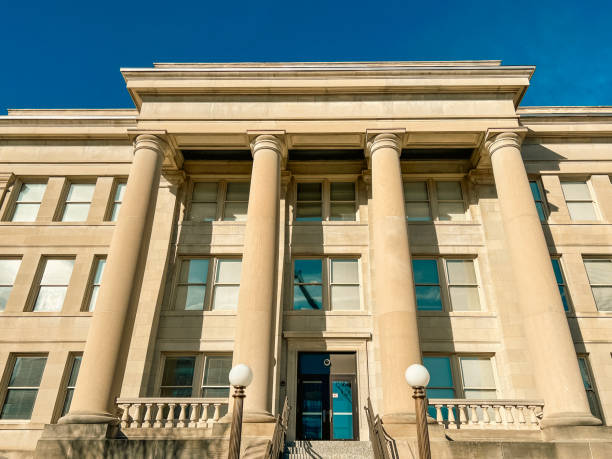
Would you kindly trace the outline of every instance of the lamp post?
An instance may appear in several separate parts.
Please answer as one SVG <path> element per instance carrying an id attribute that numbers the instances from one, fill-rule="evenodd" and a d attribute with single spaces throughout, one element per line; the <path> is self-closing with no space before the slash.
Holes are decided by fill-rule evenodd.
<path id="1" fill-rule="evenodd" d="M 245 394 L 245 388 L 252 382 L 253 376 L 252 370 L 246 364 L 238 364 L 232 368 L 229 374 L 229 382 L 234 388 L 234 402 L 230 435 L 228 459 L 239 459 L 242 427 L 243 401 Z"/>
<path id="2" fill-rule="evenodd" d="M 405 374 L 405 378 L 408 384 L 413 388 L 414 392 L 412 397 L 415 399 L 415 405 L 417 429 L 417 436 L 419 451 L 419 455 L 420 459 L 431 459 L 430 445 L 428 432 L 426 408 L 426 395 L 425 388 L 429 382 L 430 378 L 429 372 L 423 365 L 417 364 L 413 364 L 406 369 Z"/>

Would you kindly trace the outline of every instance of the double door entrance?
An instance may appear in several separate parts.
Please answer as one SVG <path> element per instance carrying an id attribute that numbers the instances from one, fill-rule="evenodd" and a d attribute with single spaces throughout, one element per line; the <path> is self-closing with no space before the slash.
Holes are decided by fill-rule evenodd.
<path id="1" fill-rule="evenodd" d="M 297 423 L 297 438 L 305 440 L 358 440 L 356 369 L 355 353 L 299 353 L 298 358 L 298 400 Z"/>

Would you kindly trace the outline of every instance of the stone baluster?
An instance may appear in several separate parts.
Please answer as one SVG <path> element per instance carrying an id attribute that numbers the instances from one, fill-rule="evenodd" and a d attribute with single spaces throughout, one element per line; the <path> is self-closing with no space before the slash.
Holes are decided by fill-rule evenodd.
<path id="1" fill-rule="evenodd" d="M 473 404 L 471 404 L 470 406 L 469 404 L 470 413 L 469 420 L 469 424 L 473 425 L 478 424 L 479 418 L 478 420 L 478 415 L 477 410 L 478 406 Z"/>
<path id="2" fill-rule="evenodd" d="M 455 429 L 458 427 L 454 412 L 455 406 L 451 404 L 447 404 L 448 414 L 448 427 L 451 429 Z"/>
<path id="3" fill-rule="evenodd" d="M 146 408 L 145 413 L 143 419 L 143 428 L 151 428 L 152 426 L 151 417 L 152 419 L 152 403 L 147 403 L 145 404 Z"/>
<path id="4" fill-rule="evenodd" d="M 174 426 L 175 408 L 176 404 L 174 403 L 169 403 L 168 406 L 169 407 L 168 414 L 166 419 L 166 423 L 165 427 L 168 428 L 173 428 Z"/>
<path id="5" fill-rule="evenodd" d="M 442 413 L 442 409 L 443 405 L 437 404 L 435 405 L 436 413 L 436 420 L 437 424 L 442 426 L 444 423 L 444 419 Z"/>
<path id="6" fill-rule="evenodd" d="M 121 407 L 123 411 L 121 419 L 121 427 L 124 428 L 128 428 L 130 425 L 130 416 L 129 412 L 131 405 L 132 404 L 122 404 Z"/>
<path id="7" fill-rule="evenodd" d="M 164 403 L 156 403 L 156 415 L 154 425 L 154 427 L 159 428 L 163 427 L 165 423 L 164 424 L 163 416 L 163 412 L 166 404 Z"/>
<path id="8" fill-rule="evenodd" d="M 208 415 L 209 403 L 203 403 L 202 405 L 202 409 L 199 423 L 199 427 L 205 427 L 207 424 L 208 419 Z"/>
<path id="9" fill-rule="evenodd" d="M 180 428 L 183 428 L 187 427 L 187 420 L 186 411 L 187 403 L 180 403 L 180 408 L 178 424 L 177 426 Z"/>
<path id="10" fill-rule="evenodd" d="M 193 403 L 189 405 L 191 410 L 190 412 L 189 427 L 197 427 L 198 423 L 198 411 L 201 405 L 200 403 Z"/>
<path id="11" fill-rule="evenodd" d="M 214 422 L 218 422 L 220 418 L 220 411 L 221 403 L 214 403 L 214 409 L 213 420 Z"/>
<path id="12" fill-rule="evenodd" d="M 490 405 L 485 404 L 483 405 L 482 406 L 482 419 L 481 423 L 485 426 L 490 426 L 491 422 L 489 414 Z"/>

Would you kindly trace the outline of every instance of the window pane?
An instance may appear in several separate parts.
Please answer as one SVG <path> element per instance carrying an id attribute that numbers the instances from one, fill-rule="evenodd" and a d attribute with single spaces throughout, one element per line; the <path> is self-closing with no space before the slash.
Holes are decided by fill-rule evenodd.
<path id="1" fill-rule="evenodd" d="M 41 283 L 47 285 L 68 285 L 74 263 L 74 259 L 48 259 L 46 261 L 45 268 Z"/>
<path id="2" fill-rule="evenodd" d="M 555 274 L 556 282 L 559 284 L 563 284 L 564 282 L 561 270 L 560 263 L 558 259 L 551 259 L 552 264 L 554 273 Z"/>
<path id="3" fill-rule="evenodd" d="M 353 286 L 335 285 L 331 287 L 331 307 L 335 310 L 356 310 L 360 309 L 359 286 Z"/>
<path id="4" fill-rule="evenodd" d="M 191 207 L 190 214 L 190 221 L 213 221 L 216 219 L 217 205 L 216 203 L 197 203 L 193 202 Z"/>
<path id="5" fill-rule="evenodd" d="M 439 286 L 415 286 L 417 306 L 419 310 L 442 310 L 442 306 L 440 288 Z"/>
<path id="6" fill-rule="evenodd" d="M 68 202 L 91 202 L 95 187 L 95 184 L 72 184 L 68 192 L 66 200 Z"/>
<path id="7" fill-rule="evenodd" d="M 81 356 L 77 356 L 74 358 L 73 365 L 71 370 L 70 377 L 68 382 L 68 386 L 74 387 L 76 384 L 77 379 L 81 364 L 82 357 Z"/>
<path id="8" fill-rule="evenodd" d="M 575 221 L 582 221 L 580 220 L 588 221 L 597 220 L 597 216 L 592 202 L 568 202 L 567 204 L 571 219 Z"/>
<path id="9" fill-rule="evenodd" d="M 162 386 L 192 386 L 195 363 L 195 357 L 189 357 L 169 357 L 165 359 L 164 371 L 162 381 Z M 190 390 L 189 397 L 191 394 Z"/>
<path id="10" fill-rule="evenodd" d="M 116 188 L 114 200 L 119 202 L 123 201 L 124 193 L 125 193 L 126 183 L 119 183 Z"/>
<path id="11" fill-rule="evenodd" d="M 237 202 L 229 203 L 229 202 L 225 204 L 224 218 L 222 219 L 225 221 L 247 221 L 248 202 Z"/>
<path id="12" fill-rule="evenodd" d="M 200 202 L 216 202 L 217 198 L 218 184 L 213 182 L 208 183 L 196 183 L 194 184 L 192 200 Z"/>
<path id="13" fill-rule="evenodd" d="M 444 221 L 459 220 L 465 220 L 466 218 L 464 204 L 462 203 L 439 203 L 438 206 L 439 219 Z"/>
<path id="14" fill-rule="evenodd" d="M 65 206 L 63 216 L 61 220 L 67 222 L 86 221 L 89 212 L 90 204 L 77 204 L 67 203 Z"/>
<path id="15" fill-rule="evenodd" d="M 462 192 L 460 182 L 447 182 L 444 181 L 436 183 L 437 191 L 437 196 L 438 200 L 463 200 Z"/>
<path id="16" fill-rule="evenodd" d="M 586 362 L 584 358 L 578 358 L 578 362 L 580 370 L 581 375 L 585 389 L 590 390 L 588 389 L 592 389 L 592 387 L 588 370 L 586 364 Z"/>
<path id="17" fill-rule="evenodd" d="M 246 182 L 234 182 L 232 183 L 228 183 L 227 186 L 226 201 L 248 201 L 249 197 L 249 193 L 250 183 Z"/>
<path id="18" fill-rule="evenodd" d="M 62 308 L 67 288 L 68 287 L 51 287 L 41 286 L 38 295 L 33 311 L 42 312 L 48 311 L 46 312 L 60 311 Z"/>
<path id="19" fill-rule="evenodd" d="M 98 259 L 96 270 L 93 281 L 94 284 L 100 284 L 105 266 L 106 262 L 106 259 Z"/>
<path id="20" fill-rule="evenodd" d="M 294 261 L 294 278 L 295 282 L 304 283 L 322 283 L 322 259 L 298 259 Z"/>
<path id="21" fill-rule="evenodd" d="M 612 284 L 612 262 L 609 260 L 585 260 L 584 262 L 590 284 L 592 285 L 597 284 Z"/>
<path id="22" fill-rule="evenodd" d="M 439 279 L 437 267 L 437 261 L 433 259 L 414 259 L 412 261 L 414 277 L 415 284 L 439 284 Z"/>
<path id="23" fill-rule="evenodd" d="M 63 407 L 62 410 L 61 416 L 65 416 L 69 411 L 74 393 L 74 389 L 67 389 Z"/>
<path id="24" fill-rule="evenodd" d="M 179 397 L 183 398 L 192 396 L 192 387 L 181 387 L 177 388 L 169 387 L 167 388 L 161 388 L 161 397 L 167 397 L 174 398 Z M 180 412 L 180 407 L 175 407 L 175 420 Z M 165 406 L 163 416 L 167 416 L 168 407 Z"/>
<path id="25" fill-rule="evenodd" d="M 467 389 L 463 392 L 465 392 L 465 399 L 482 400 L 489 400 L 493 399 L 493 400 L 497 398 L 496 394 L 496 390 L 481 390 L 483 389 L 475 390 L 471 389 Z M 491 416 L 491 410 L 489 410 L 490 417 L 493 419 L 495 418 Z"/>
<path id="26" fill-rule="evenodd" d="M 38 389 L 13 390 L 9 388 L 6 395 L 5 401 L 0 414 L 0 419 L 30 419 L 32 413 L 38 390 Z"/>
<path id="27" fill-rule="evenodd" d="M 321 201 L 322 197 L 322 183 L 297 183 L 297 201 Z"/>
<path id="28" fill-rule="evenodd" d="M 219 283 L 239 283 L 241 275 L 241 259 L 219 259 L 217 265 L 217 272 L 216 281 Z"/>
<path id="29" fill-rule="evenodd" d="M 88 309 L 89 312 L 93 312 L 95 309 L 95 307 L 97 300 L 99 292 L 99 286 L 93 286 L 92 288 L 90 300 L 89 304 Z"/>
<path id="30" fill-rule="evenodd" d="M 333 221 L 355 221 L 356 217 L 355 204 L 350 204 L 330 203 L 330 219 Z"/>
<path id="31" fill-rule="evenodd" d="M 110 221 L 117 221 L 117 220 L 121 206 L 121 203 L 115 203 L 113 206 L 112 212 L 111 214 Z"/>
<path id="32" fill-rule="evenodd" d="M 455 390 L 451 388 L 445 389 L 433 389 L 427 388 L 426 392 L 428 399 L 436 398 L 445 399 L 451 399 L 455 398 Z M 433 407 L 433 414 L 432 416 L 435 420 L 435 407 Z M 446 416 L 443 417 L 446 419 Z"/>
<path id="33" fill-rule="evenodd" d="M 234 310 L 237 308 L 239 288 L 238 286 L 223 286 L 217 285 L 215 288 L 212 309 L 217 310 Z"/>
<path id="34" fill-rule="evenodd" d="M 17 200 L 21 202 L 41 202 L 44 192 L 46 188 L 46 184 L 24 183 L 21 187 Z"/>
<path id="35" fill-rule="evenodd" d="M 177 289 L 177 306 L 186 310 L 203 310 L 204 301 L 206 289 L 206 285 L 191 285 L 189 286 L 179 286 Z"/>
<path id="36" fill-rule="evenodd" d="M 39 204 L 20 204 L 22 203 L 16 205 L 14 213 L 11 221 L 18 222 L 34 222 L 36 219 L 39 207 Z"/>
<path id="37" fill-rule="evenodd" d="M 13 369 L 8 386 L 27 387 L 39 387 L 43 372 L 46 362 L 46 357 L 16 357 Z"/>
<path id="38" fill-rule="evenodd" d="M 0 286 L 0 311 L 4 310 L 8 301 L 12 287 L 8 286 Z"/>
<path id="39" fill-rule="evenodd" d="M 294 288 L 294 310 L 322 310 L 322 285 L 296 285 Z"/>
<path id="40" fill-rule="evenodd" d="M 477 358 L 471 357 L 462 357 L 460 360 L 462 369 L 464 386 L 466 388 L 478 389 L 485 388 L 494 388 L 495 384 L 492 367 L 490 359 Z"/>
<path id="41" fill-rule="evenodd" d="M 406 216 L 409 221 L 430 221 L 431 219 L 429 208 L 429 203 L 425 202 L 415 202 L 411 203 L 406 203 L 405 208 Z"/>
<path id="42" fill-rule="evenodd" d="M 562 188 L 566 201 L 583 200 L 590 201 L 591 197 L 588 186 L 585 182 L 561 182 Z"/>
<path id="43" fill-rule="evenodd" d="M 446 357 L 423 357 L 423 365 L 426 367 L 430 374 L 430 380 L 429 387 L 454 387 L 450 363 L 450 358 Z"/>
<path id="44" fill-rule="evenodd" d="M 538 185 L 536 181 L 531 181 L 529 182 L 533 197 L 535 201 L 541 201 L 541 197 L 540 192 Z"/>
<path id="45" fill-rule="evenodd" d="M 202 387 L 202 397 L 207 398 L 225 398 L 229 397 L 230 393 L 229 387 L 225 388 L 213 387 Z"/>
<path id="46" fill-rule="evenodd" d="M 406 201 L 428 201 L 427 187 L 425 182 L 404 182 L 404 196 Z"/>
<path id="47" fill-rule="evenodd" d="M 535 202 L 536 208 L 540 221 L 546 221 L 546 217 L 544 212 L 543 207 L 541 202 Z"/>
<path id="48" fill-rule="evenodd" d="M 196 283 L 205 284 L 207 281 L 209 259 L 193 259 L 192 260 L 184 261 L 183 263 L 189 266 L 188 270 L 188 274 L 187 283 Z"/>
<path id="49" fill-rule="evenodd" d="M 598 311 L 612 311 L 612 287 L 592 287 L 593 294 Z"/>
<path id="50" fill-rule="evenodd" d="M 359 283 L 358 266 L 358 260 L 340 259 L 331 259 L 332 275 L 332 283 L 350 283 L 357 284 Z"/>
<path id="51" fill-rule="evenodd" d="M 222 386 L 224 385 L 229 386 L 229 373 L 232 367 L 232 356 L 206 356 L 206 362 L 203 383 L 204 386 L 212 385 L 213 386 Z"/>
<path id="52" fill-rule="evenodd" d="M 564 308 L 565 311 L 569 311 L 569 301 L 565 286 L 559 285 L 559 289 L 562 301 Z"/>
<path id="53" fill-rule="evenodd" d="M 297 203 L 296 214 L 296 220 L 301 221 L 322 221 L 322 207 L 320 203 Z"/>
<path id="54" fill-rule="evenodd" d="M 330 200 L 335 201 L 355 201 L 355 187 L 354 183 L 350 182 L 345 182 L 343 183 L 331 183 L 330 192 Z"/>
<path id="55" fill-rule="evenodd" d="M 19 268 L 21 261 L 20 259 L 0 259 L 0 285 L 13 285 L 16 277 L 17 272 Z"/>
<path id="56" fill-rule="evenodd" d="M 477 287 L 467 286 L 452 286 L 449 287 L 452 309 L 455 311 L 477 311 L 481 309 L 479 298 L 478 289 Z"/>
<path id="57" fill-rule="evenodd" d="M 449 281 L 450 284 L 476 284 L 477 282 L 474 268 L 474 264 L 472 260 L 446 260 Z"/>

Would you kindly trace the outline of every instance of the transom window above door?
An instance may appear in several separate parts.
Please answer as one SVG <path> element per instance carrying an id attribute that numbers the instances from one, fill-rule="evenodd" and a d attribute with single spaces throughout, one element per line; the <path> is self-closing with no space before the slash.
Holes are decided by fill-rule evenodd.
<path id="1" fill-rule="evenodd" d="M 192 189 L 190 208 L 188 214 L 189 220 L 198 222 L 227 221 L 246 221 L 250 186 L 249 182 L 232 181 L 230 182 L 222 181 L 220 182 L 194 182 Z"/>
<path id="2" fill-rule="evenodd" d="M 298 182 L 296 188 L 295 221 L 356 221 L 356 183 L 349 181 L 340 181 L 336 182 L 325 181 L 321 182 Z"/>
<path id="3" fill-rule="evenodd" d="M 404 181 L 404 196 L 406 217 L 408 221 L 429 221 L 436 220 L 441 221 L 454 220 L 467 220 L 466 205 L 461 181 L 447 181 L 417 180 L 417 181 Z"/>

